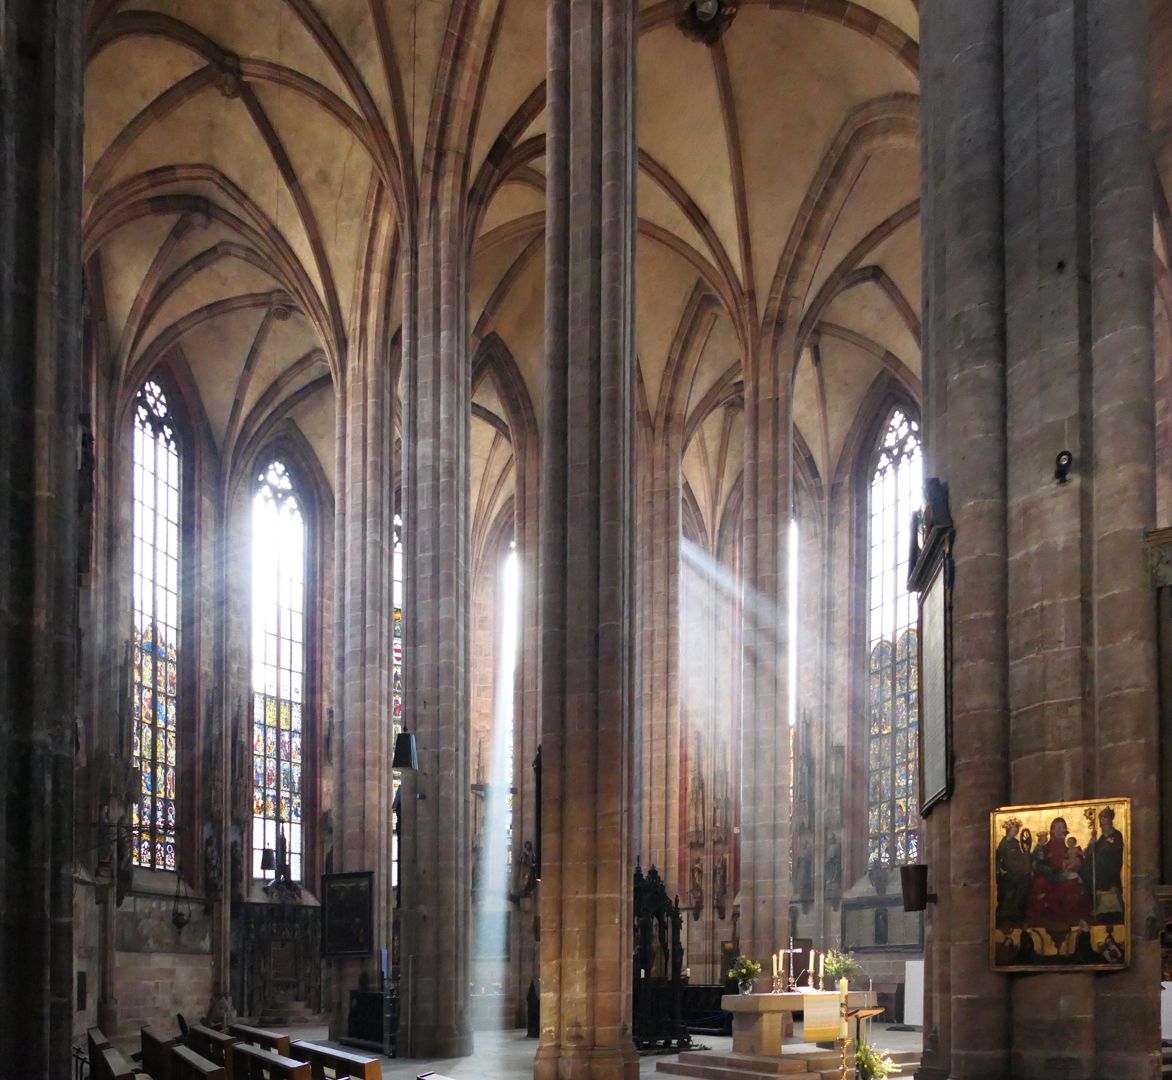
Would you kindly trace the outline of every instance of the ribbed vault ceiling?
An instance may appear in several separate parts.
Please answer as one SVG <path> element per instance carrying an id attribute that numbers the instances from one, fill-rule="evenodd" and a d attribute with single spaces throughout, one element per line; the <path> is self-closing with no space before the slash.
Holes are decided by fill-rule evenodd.
<path id="1" fill-rule="evenodd" d="M 393 356 L 403 215 L 425 165 L 437 79 L 444 76 L 455 24 L 485 46 L 458 57 L 479 100 L 467 157 L 472 250 L 470 322 L 477 342 L 495 334 L 513 359 L 540 424 L 542 395 L 545 2 L 531 0 L 93 0 L 90 9 L 85 201 L 88 283 L 102 338 L 129 383 L 163 357 L 188 365 L 224 466 L 285 417 L 299 426 L 333 477 L 335 390 L 360 347 Z M 674 24 L 674 4 L 660 0 L 643 5 L 638 56 L 639 229 L 636 302 L 641 401 L 647 425 L 684 424 L 684 477 L 712 535 L 743 465 L 742 383 L 747 365 L 774 361 L 794 370 L 794 424 L 822 481 L 833 479 L 859 408 L 877 379 L 891 379 L 917 396 L 920 372 L 916 5 L 910 0 L 744 3 L 730 31 L 714 49 L 686 39 Z M 512 494 L 513 470 L 505 407 L 492 379 L 478 383 L 472 447 L 474 514 L 484 535 Z"/>

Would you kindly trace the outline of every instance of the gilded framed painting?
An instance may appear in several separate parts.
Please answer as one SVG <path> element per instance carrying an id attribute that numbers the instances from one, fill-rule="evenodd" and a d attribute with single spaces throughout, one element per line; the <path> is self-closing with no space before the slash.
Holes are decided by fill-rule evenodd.
<path id="1" fill-rule="evenodd" d="M 1131 800 L 1123 798 L 998 808 L 990 816 L 990 960 L 994 970 L 1006 972 L 1069 971 L 1111 971 L 1125 969 L 1130 961 L 1131 883 L 1130 878 Z"/>

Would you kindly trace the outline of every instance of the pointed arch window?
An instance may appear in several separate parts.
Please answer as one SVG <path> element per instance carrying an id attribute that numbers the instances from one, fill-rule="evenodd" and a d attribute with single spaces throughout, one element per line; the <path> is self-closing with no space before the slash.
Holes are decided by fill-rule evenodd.
<path id="1" fill-rule="evenodd" d="M 920 499 L 922 466 L 919 426 L 903 409 L 895 408 L 884 430 L 869 485 L 869 576 L 867 792 L 868 865 L 896 865 L 916 861 L 919 853 L 918 758 L 918 651 L 916 606 L 906 587 L 911 516 Z"/>
<path id="2" fill-rule="evenodd" d="M 306 528 L 302 505 L 286 463 L 274 457 L 259 471 L 252 501 L 252 599 L 253 780 L 252 877 L 265 877 L 262 861 L 265 848 L 285 854 L 291 880 L 302 881 L 304 852 L 303 805 L 305 626 Z"/>
<path id="3" fill-rule="evenodd" d="M 135 403 L 132 454 L 133 490 L 132 521 L 132 637 L 133 696 L 132 766 L 139 771 L 139 800 L 132 808 L 132 859 L 135 866 L 166 870 L 176 870 L 176 786 L 180 601 L 180 451 L 174 419 L 162 387 L 150 379 L 139 390 Z"/>
<path id="4" fill-rule="evenodd" d="M 403 728 L 403 664 L 404 624 L 403 620 L 404 584 L 403 520 L 400 514 L 396 513 L 393 520 L 392 575 L 391 701 L 392 719 L 392 747 Z M 392 770 L 392 837 L 391 884 L 398 899 L 399 871 L 399 802 L 398 795 L 401 784 L 400 770 Z"/>

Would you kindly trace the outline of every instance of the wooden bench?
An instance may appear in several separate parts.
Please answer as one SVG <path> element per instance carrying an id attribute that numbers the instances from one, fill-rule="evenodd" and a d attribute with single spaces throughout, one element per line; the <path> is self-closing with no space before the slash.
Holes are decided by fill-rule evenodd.
<path id="1" fill-rule="evenodd" d="M 381 1066 L 378 1058 L 358 1055 L 331 1047 L 304 1041 L 293 1041 L 290 1048 L 290 1056 L 310 1064 L 312 1080 L 340 1080 L 346 1076 L 360 1080 L 381 1080 Z"/>
<path id="2" fill-rule="evenodd" d="M 231 1065 L 231 1048 L 238 1040 L 232 1036 L 202 1024 L 196 1024 L 189 1027 L 186 1043 L 199 1055 L 225 1068 L 227 1080 L 232 1080 Z"/>
<path id="3" fill-rule="evenodd" d="M 243 1043 L 236 1043 L 232 1048 L 232 1080 L 311 1080 L 311 1068 L 309 1063 L 296 1060 L 257 1046 Z"/>
<path id="4" fill-rule="evenodd" d="M 91 1062 L 91 1077 L 95 1080 L 135 1080 L 135 1073 L 131 1064 L 118 1050 L 108 1047 L 97 1051 L 96 1062 Z"/>
<path id="5" fill-rule="evenodd" d="M 230 1035 L 235 1036 L 240 1042 L 253 1044 L 274 1052 L 279 1055 L 288 1055 L 290 1047 L 290 1035 L 241 1024 L 232 1024 L 229 1028 Z"/>
<path id="6" fill-rule="evenodd" d="M 148 1026 L 143 1026 L 140 1032 L 142 1059 L 142 1069 L 155 1080 L 171 1080 L 171 1051 L 175 1044 L 175 1038 L 167 1038 Z"/>
<path id="7" fill-rule="evenodd" d="M 229 1080 L 225 1067 L 202 1056 L 188 1046 L 172 1046 L 171 1055 L 171 1080 Z"/>
<path id="8" fill-rule="evenodd" d="M 90 1068 L 91 1077 L 96 1076 L 97 1062 L 99 1052 L 110 1048 L 110 1043 L 102 1031 L 97 1027 L 92 1027 L 87 1030 L 87 1058 Z"/>

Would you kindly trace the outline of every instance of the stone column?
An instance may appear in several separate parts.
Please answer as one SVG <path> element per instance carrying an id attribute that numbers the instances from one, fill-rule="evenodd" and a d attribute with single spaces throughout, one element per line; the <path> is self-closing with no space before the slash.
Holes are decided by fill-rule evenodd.
<path id="1" fill-rule="evenodd" d="M 745 411 L 744 588 L 742 675 L 741 884 L 740 952 L 760 962 L 789 938 L 790 852 L 788 681 L 787 579 L 789 523 L 791 514 L 791 434 L 788 365 L 779 360 L 787 351 L 762 344 L 746 368 Z"/>
<path id="2" fill-rule="evenodd" d="M 1156 756 L 1145 750 L 1157 740 L 1155 622 L 1142 530 L 1155 524 L 1152 320 L 1152 190 L 1140 174 L 1150 172 L 1147 4 L 1110 12 L 1072 1 L 1045 7 L 1004 5 L 1006 317 L 1009 530 L 1011 793 L 1013 803 L 1129 795 L 1133 798 L 1132 970 L 1105 981 L 1086 974 L 1014 981 L 1012 1001 L 1012 1067 L 1021 1077 L 1043 1076 L 1057 1067 L 1073 1078 L 1136 1076 L 1152 1069 L 1158 1054 L 1158 951 L 1147 937 L 1143 920 L 1154 912 L 1152 892 L 1158 873 L 1158 788 Z M 1061 993 L 1071 1024 L 1042 1031 L 1029 1019 Z M 1060 486 L 1053 478 L 1055 454 L 1065 448 L 1075 455 L 1074 479 Z"/>
<path id="3" fill-rule="evenodd" d="M 215 537 L 211 595 L 216 608 L 209 619 L 219 631 L 213 640 L 214 656 L 214 690 L 208 691 L 207 698 L 215 701 L 215 711 L 206 718 L 205 737 L 211 766 L 204 801 L 210 819 L 207 823 L 221 857 L 221 877 L 218 896 L 210 897 L 212 985 L 205 1021 L 224 1031 L 237 1017 L 231 998 L 231 924 L 233 890 L 231 844 L 233 825 L 233 796 L 240 782 L 232 773 L 233 746 L 244 742 L 249 725 L 242 723 L 241 710 L 247 708 L 241 687 L 250 688 L 250 683 L 240 681 L 241 667 L 248 679 L 248 668 L 238 663 L 234 678 L 227 677 L 232 668 L 230 641 L 249 641 L 247 625 L 240 620 L 243 598 L 249 595 L 251 563 L 247 546 L 240 542 L 240 530 L 232 530 L 233 516 L 225 483 L 215 507 Z M 251 875 L 251 854 L 242 835 L 241 857 L 247 883 Z M 242 576 L 245 583 L 238 591 L 231 592 L 231 585 L 240 585 Z M 241 753 L 237 760 L 250 761 L 249 755 Z M 113 932 L 113 911 L 107 912 Z"/>
<path id="4" fill-rule="evenodd" d="M 953 722 L 956 788 L 951 804 L 932 812 L 924 829 L 938 903 L 928 922 L 931 1035 L 922 1076 L 1122 1078 L 1158 1072 L 1159 951 L 1147 932 L 1158 865 L 1157 713 L 1153 599 L 1146 575 L 1143 530 L 1155 523 L 1151 194 L 1148 101 L 1148 5 L 982 1 L 922 11 L 924 75 L 924 235 L 927 470 L 948 482 L 957 530 L 954 608 Z M 988 962 L 988 811 L 998 805 L 1115 796 L 1134 799 L 1131 969 L 1108 977 L 1066 972 L 1018 978 L 991 974 Z M 1063 449 L 1075 455 L 1070 482 L 1055 481 L 1055 456 Z"/>
<path id="5" fill-rule="evenodd" d="M 988 811 L 1007 800 L 1007 725 L 1005 375 L 1002 179 L 1003 175 L 1001 0 L 976 0 L 972 3 L 922 11 L 923 92 L 925 476 L 940 476 L 948 483 L 957 533 L 953 633 L 953 747 L 957 788 L 951 802 L 934 808 L 923 829 L 931 886 L 940 898 L 927 918 L 926 977 L 929 986 L 925 1023 L 924 1077 L 1005 1077 L 1008 1073 L 1008 990 L 1005 977 L 990 973 L 988 957 Z"/>
<path id="6" fill-rule="evenodd" d="M 462 227 L 459 163 L 454 156 L 443 161 L 420 220 L 417 250 L 405 274 L 404 517 L 405 539 L 405 715 L 418 740 L 419 772 L 403 774 L 401 831 L 401 989 L 404 999 L 400 1029 L 409 1057 L 460 1057 L 473 1052 L 468 996 L 471 918 L 469 603 L 470 566 L 469 459 L 471 376 L 467 311 L 467 263 Z"/>
<path id="7" fill-rule="evenodd" d="M 635 231 L 634 54 L 635 0 L 551 0 L 549 5 L 545 351 L 545 402 L 541 563 L 543 768 L 541 924 L 541 1034 L 534 1074 L 538 1079 L 637 1077 L 638 1065 L 631 1039 L 631 865 L 628 822 L 633 700 L 630 666 L 631 574 L 631 458 L 634 357 L 633 332 L 633 255 Z"/>
<path id="8" fill-rule="evenodd" d="M 1153 323 L 1153 189 L 1148 173 L 1151 166 L 1149 45 L 1151 10 L 1142 2 L 1117 13 L 1113 5 L 1091 4 L 1084 15 L 1088 98 L 1090 301 L 1091 411 L 1090 454 L 1083 453 L 1087 465 L 1093 460 L 1090 579 L 1085 588 L 1094 616 L 1089 638 L 1094 668 L 1093 726 L 1095 751 L 1091 788 L 1098 795 L 1130 794 L 1133 800 L 1132 871 L 1132 963 L 1127 973 L 1094 982 L 1095 1076 L 1107 1080 L 1159 1072 L 1161 951 L 1152 929 L 1157 911 L 1155 888 L 1160 879 L 1158 754 L 1151 753 L 1159 738 L 1155 602 L 1148 575 L 1144 531 L 1156 524 Z"/>
<path id="9" fill-rule="evenodd" d="M 81 237 L 83 5 L 79 0 L 15 0 L 0 9 L 0 283 L 0 831 L 6 838 L 0 875 L 0 1060 L 10 1075 L 43 1078 L 69 1076 L 73 1012 L 73 898 L 78 539 L 77 475 L 79 466 L 82 353 Z"/>
<path id="10" fill-rule="evenodd" d="M 331 1037 L 345 1035 L 350 993 L 364 977 L 370 990 L 379 987 L 379 950 L 390 949 L 393 896 L 390 885 L 392 760 L 390 701 L 390 663 L 394 494 L 392 390 L 395 372 L 389 358 L 379 350 L 355 347 L 348 360 L 337 402 L 336 571 L 338 601 L 335 627 L 334 696 L 337 705 L 334 762 L 334 871 L 373 871 L 374 922 L 373 953 L 370 958 L 334 961 Z"/>
<path id="11" fill-rule="evenodd" d="M 688 868 L 681 861 L 681 799 L 685 797 L 680 761 L 693 748 L 682 745 L 679 675 L 680 637 L 680 526 L 682 448 L 682 418 L 670 416 L 653 425 L 648 438 L 640 441 L 644 453 L 637 455 L 637 468 L 647 476 L 644 512 L 638 515 L 638 541 L 636 558 L 641 560 L 642 577 L 639 595 L 641 620 L 640 721 L 642 732 L 641 788 L 642 830 L 637 853 L 645 870 L 656 865 L 670 895 L 678 892 L 683 898 L 688 888 Z"/>

